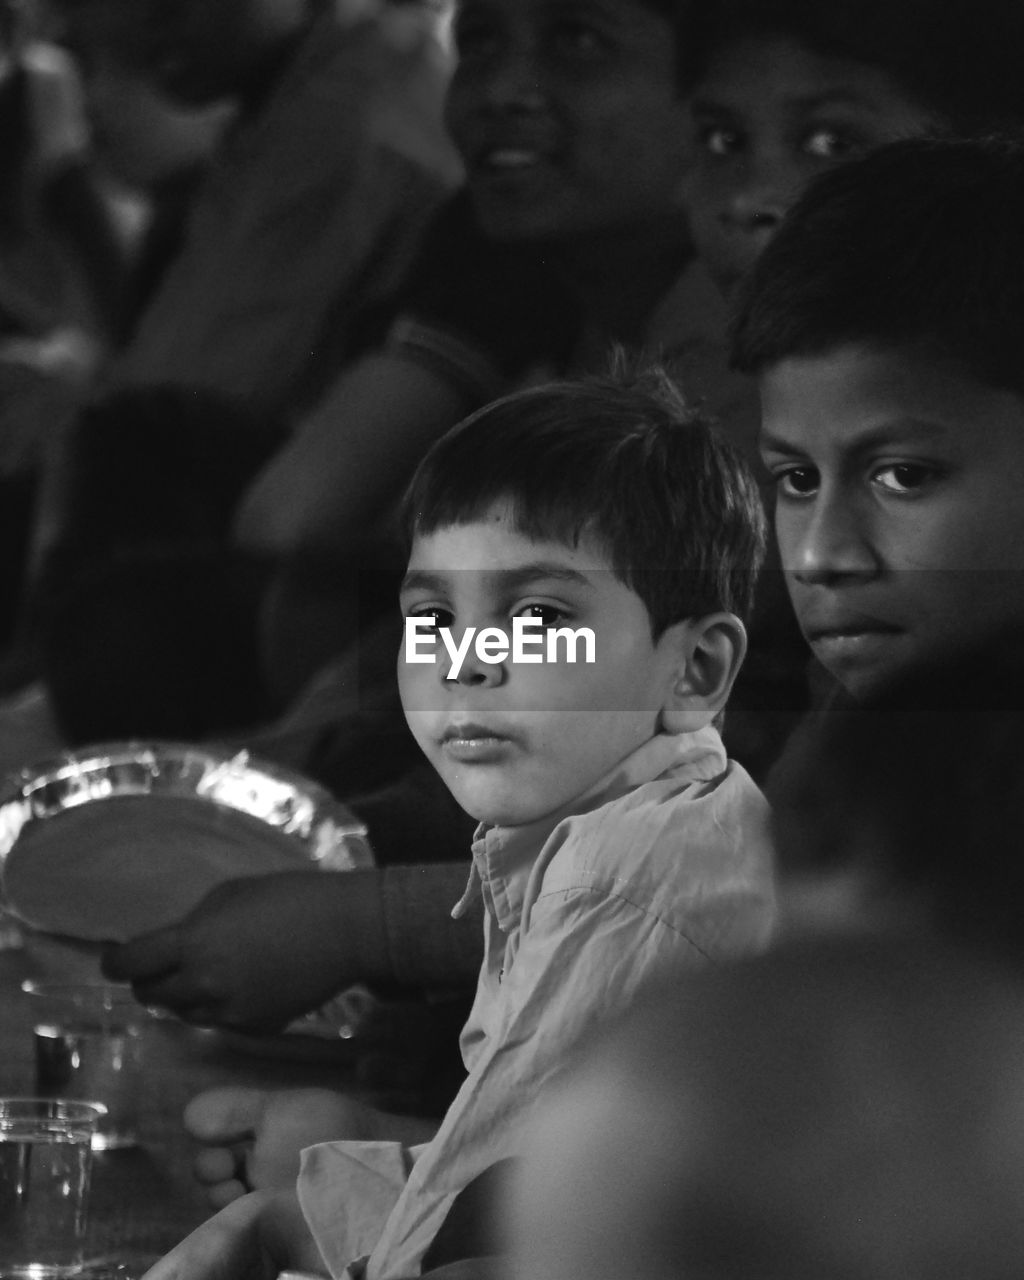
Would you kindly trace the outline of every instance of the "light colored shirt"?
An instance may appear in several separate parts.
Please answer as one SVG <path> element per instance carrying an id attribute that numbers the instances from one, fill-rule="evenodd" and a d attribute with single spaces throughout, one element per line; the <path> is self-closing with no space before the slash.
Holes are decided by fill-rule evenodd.
<path id="1" fill-rule="evenodd" d="M 299 1182 L 299 1199 L 323 1255 L 335 1276 L 360 1254 L 370 1254 L 365 1273 L 372 1280 L 414 1275 L 458 1192 L 498 1160 L 515 1154 L 539 1095 L 588 1032 L 627 1008 L 641 985 L 675 971 L 766 946 L 775 914 L 767 803 L 744 770 L 726 759 L 718 733 L 709 727 L 693 735 L 658 735 L 629 756 L 583 798 L 536 823 L 516 828 L 479 828 L 474 844 L 470 883 L 455 913 L 482 896 L 485 912 L 485 957 L 461 1046 L 469 1074 L 430 1145 L 411 1152 L 394 1143 L 329 1143 L 305 1150 Z"/>

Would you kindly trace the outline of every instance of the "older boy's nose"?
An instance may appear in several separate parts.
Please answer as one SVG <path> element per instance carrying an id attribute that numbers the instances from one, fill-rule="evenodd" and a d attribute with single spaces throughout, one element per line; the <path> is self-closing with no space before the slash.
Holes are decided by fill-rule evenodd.
<path id="1" fill-rule="evenodd" d="M 806 584 L 822 584 L 846 577 L 857 578 L 871 577 L 878 571 L 879 563 L 870 539 L 854 511 L 848 508 L 840 501 L 819 501 L 802 517 L 790 518 L 781 507 L 777 512 L 777 534 L 784 567 L 800 582 Z"/>

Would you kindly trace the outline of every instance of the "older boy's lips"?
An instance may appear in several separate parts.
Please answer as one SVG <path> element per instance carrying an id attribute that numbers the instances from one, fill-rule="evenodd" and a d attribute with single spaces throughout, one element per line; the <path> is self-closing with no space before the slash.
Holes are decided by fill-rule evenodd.
<path id="1" fill-rule="evenodd" d="M 830 670 L 839 671 L 852 666 L 869 666 L 885 660 L 892 651 L 893 646 L 904 633 L 900 628 L 883 624 L 868 624 L 864 623 L 841 627 L 825 628 L 804 632 L 817 658 Z"/>

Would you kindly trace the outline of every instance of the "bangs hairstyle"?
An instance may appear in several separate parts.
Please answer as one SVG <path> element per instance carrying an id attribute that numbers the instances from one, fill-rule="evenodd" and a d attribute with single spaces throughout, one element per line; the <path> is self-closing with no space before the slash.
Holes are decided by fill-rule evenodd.
<path id="1" fill-rule="evenodd" d="M 819 178 L 796 204 L 740 289 L 732 332 L 732 363 L 739 371 L 755 374 L 789 357 L 821 354 L 847 343 L 919 348 L 956 361 L 983 384 L 1024 394 L 1024 146 L 1005 139 L 896 142 Z"/>
<path id="2" fill-rule="evenodd" d="M 558 383 L 510 395 L 480 410 L 440 439 L 422 461 L 403 502 L 403 526 L 407 539 L 482 519 L 496 505 L 508 504 L 515 530 L 527 538 L 577 547 L 582 536 L 594 539 L 606 554 L 613 573 L 645 602 L 655 639 L 674 622 L 723 610 L 747 617 L 765 545 L 765 521 L 756 482 L 739 454 L 687 405 L 666 374 L 653 369 L 627 384 L 617 378 Z"/>
<path id="3" fill-rule="evenodd" d="M 936 116 L 936 128 L 973 132 L 1010 129 L 1024 122 L 1024 78 L 1020 70 L 1024 36 L 1024 7 L 1019 0 L 692 0 L 679 19 L 680 74 L 685 88 L 690 91 L 707 71 L 712 59 L 723 49 L 744 39 L 789 38 L 821 57 L 851 61 L 886 73 L 898 88 Z"/>

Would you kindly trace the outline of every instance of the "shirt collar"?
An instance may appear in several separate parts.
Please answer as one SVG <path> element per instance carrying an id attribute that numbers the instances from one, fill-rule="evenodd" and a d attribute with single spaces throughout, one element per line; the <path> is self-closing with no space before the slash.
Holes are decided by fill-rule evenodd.
<path id="1" fill-rule="evenodd" d="M 719 732 L 711 725 L 695 732 L 679 734 L 657 734 L 620 761 L 594 785 L 553 812 L 531 823 L 509 828 L 481 822 L 474 834 L 472 849 L 473 864 L 465 892 L 452 910 L 453 917 L 460 918 L 487 886 L 498 919 L 516 917 L 526 877 L 544 843 L 563 819 L 591 811 L 659 777 L 685 775 L 691 781 L 709 781 L 723 772 L 728 762 Z"/>

